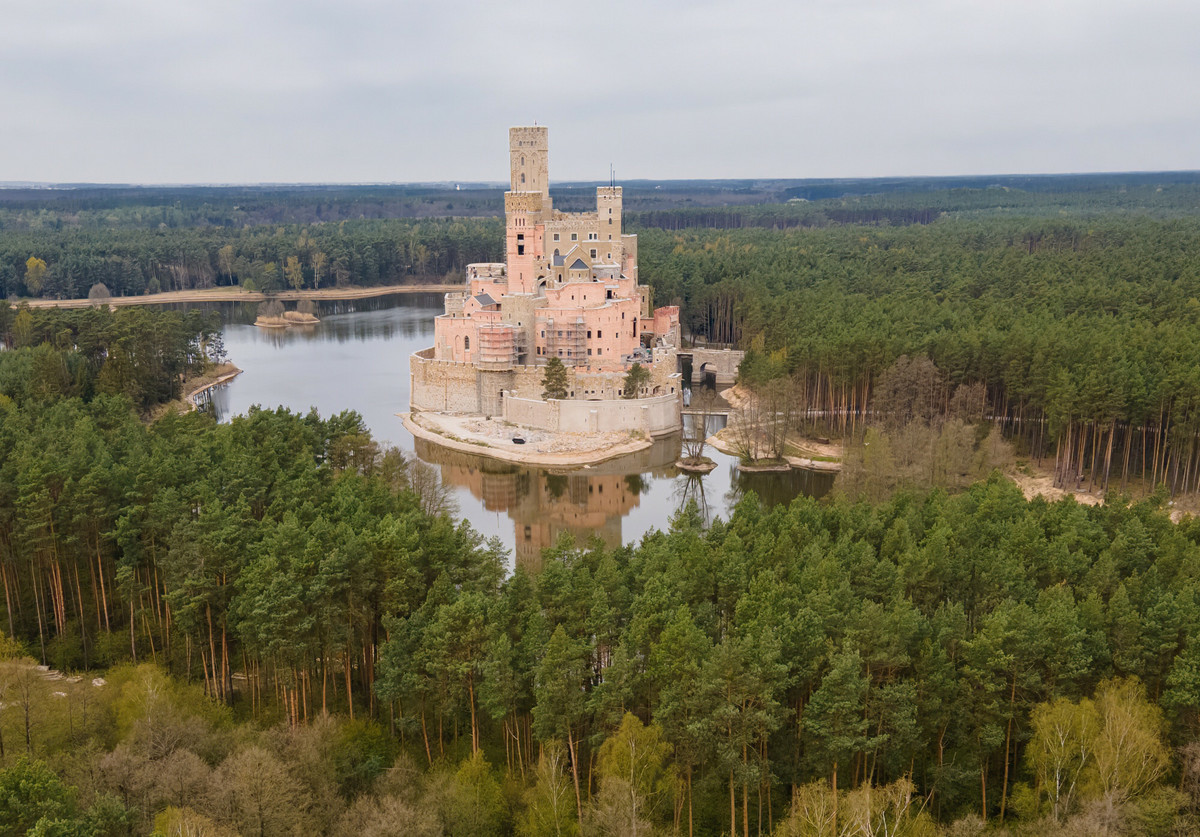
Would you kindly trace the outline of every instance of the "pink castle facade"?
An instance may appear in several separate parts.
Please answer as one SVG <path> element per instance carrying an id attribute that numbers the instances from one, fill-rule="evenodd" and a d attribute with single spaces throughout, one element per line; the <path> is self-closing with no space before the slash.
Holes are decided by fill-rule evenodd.
<path id="1" fill-rule="evenodd" d="M 681 390 L 676 354 L 679 346 L 679 310 L 674 305 L 651 310 L 649 290 L 638 284 L 637 237 L 623 232 L 621 186 L 597 187 L 595 212 L 566 213 L 555 210 L 549 193 L 547 128 L 534 126 L 510 128 L 510 190 L 505 194 L 506 262 L 468 265 L 465 290 L 445 295 L 445 312 L 435 319 L 435 345 L 412 356 L 412 409 L 507 416 L 505 399 L 540 400 L 544 363 L 557 356 L 570 371 L 569 400 L 604 402 L 619 399 L 627 370 L 638 362 L 652 374 L 639 399 L 657 418 L 643 420 L 641 429 L 656 436 L 678 429 L 678 403 Z M 555 409 L 554 416 L 574 414 L 570 409 Z M 590 429 L 558 425 L 557 430 Z M 520 414 L 528 421 L 529 407 Z"/>

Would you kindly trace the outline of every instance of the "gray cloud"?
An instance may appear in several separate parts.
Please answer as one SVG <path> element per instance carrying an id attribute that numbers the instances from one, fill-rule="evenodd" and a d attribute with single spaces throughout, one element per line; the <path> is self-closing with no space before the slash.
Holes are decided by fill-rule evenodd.
<path id="1" fill-rule="evenodd" d="M 0 103 L 10 122 L 0 136 L 0 180 L 177 182 L 502 180 L 506 173 L 506 128 L 535 120 L 551 126 L 554 179 L 604 178 L 611 161 L 621 177 L 801 177 L 1200 168 L 1200 52 L 1194 48 L 1200 4 L 1163 0 L 1149 4 L 1123 0 L 1007 0 L 1001 4 L 967 0 L 796 0 L 792 2 L 532 2 L 526 3 L 234 0 L 19 0 L 6 4 L 0 63 Z"/>

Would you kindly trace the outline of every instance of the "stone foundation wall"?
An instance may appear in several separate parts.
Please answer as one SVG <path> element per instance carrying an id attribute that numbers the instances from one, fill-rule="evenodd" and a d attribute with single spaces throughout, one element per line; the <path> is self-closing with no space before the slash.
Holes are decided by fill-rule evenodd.
<path id="1" fill-rule="evenodd" d="M 544 367 L 530 365 L 528 366 L 515 367 L 512 373 L 513 381 L 509 389 L 517 396 L 533 399 L 539 399 L 543 388 L 542 380 L 544 376 Z"/>
<path id="2" fill-rule="evenodd" d="M 518 366 L 510 370 L 496 372 L 479 370 L 474 364 L 433 359 L 433 347 L 416 352 L 410 356 L 410 404 L 412 409 L 417 410 L 485 415 L 501 415 L 500 392 L 512 392 L 528 398 L 541 398 L 543 369 L 535 366 Z"/>
<path id="3" fill-rule="evenodd" d="M 437 360 L 432 359 L 434 349 L 428 348 L 410 355 L 410 409 L 444 412 L 480 413 L 477 370 L 473 364 Z"/>
<path id="4" fill-rule="evenodd" d="M 656 438 L 681 430 L 679 374 L 661 376 L 666 385 L 660 395 L 637 399 L 614 398 L 585 400 L 580 398 L 557 401 L 541 401 L 543 367 L 517 366 L 510 371 L 483 371 L 472 364 L 434 360 L 432 347 L 410 355 L 410 406 L 412 410 L 497 416 L 521 425 L 564 432 L 606 432 L 635 430 Z M 572 375 L 571 386 L 585 384 L 620 387 L 624 375 L 616 373 L 605 375 Z M 660 374 L 666 370 L 667 364 L 655 364 Z"/>
<path id="5" fill-rule="evenodd" d="M 514 395 L 504 398 L 504 419 L 520 425 L 553 431 L 579 433 L 637 431 L 653 437 L 674 434 L 681 429 L 678 395 L 667 395 L 650 398 L 582 401 L 578 400 L 546 401 L 522 398 Z"/>

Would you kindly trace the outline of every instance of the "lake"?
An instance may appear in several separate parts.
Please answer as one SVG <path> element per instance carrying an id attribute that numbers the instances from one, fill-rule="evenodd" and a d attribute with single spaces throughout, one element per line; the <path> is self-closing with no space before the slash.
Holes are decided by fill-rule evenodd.
<path id="1" fill-rule="evenodd" d="M 682 474 L 673 465 L 681 447 L 678 438 L 659 440 L 648 450 L 583 469 L 553 470 L 525 467 L 460 453 L 412 439 L 396 415 L 409 409 L 409 354 L 432 344 L 433 318 L 443 310 L 441 294 L 400 294 L 364 300 L 319 302 L 319 325 L 284 329 L 262 329 L 254 326 L 255 304 L 217 304 L 225 323 L 223 338 L 230 360 L 244 372 L 213 393 L 212 408 L 223 422 L 255 405 L 305 411 L 315 408 L 324 416 L 349 409 L 360 413 L 376 440 L 398 448 L 428 465 L 454 501 L 455 512 L 486 537 L 498 537 L 517 562 L 537 566 L 542 548 L 553 545 L 563 531 L 582 541 L 595 534 L 611 547 L 638 540 L 651 529 L 666 527 L 672 514 L 689 498 L 697 499 L 707 517 L 726 517 L 743 493 L 753 490 L 769 505 L 789 501 L 800 494 L 823 495 L 833 486 L 831 474 L 795 470 L 783 473 L 739 474 L 735 458 L 710 450 L 705 451 L 719 466 L 703 478 Z"/>

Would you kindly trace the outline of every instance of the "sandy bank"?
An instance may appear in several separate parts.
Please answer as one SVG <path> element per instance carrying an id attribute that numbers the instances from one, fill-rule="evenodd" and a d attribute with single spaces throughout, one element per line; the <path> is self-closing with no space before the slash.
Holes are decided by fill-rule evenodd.
<path id="1" fill-rule="evenodd" d="M 186 400 L 190 406 L 189 409 L 196 409 L 196 397 L 212 388 L 224 384 L 244 371 L 230 363 L 223 363 L 209 374 L 188 382 L 196 387 L 186 395 Z"/>
<path id="2" fill-rule="evenodd" d="M 833 444 L 826 440 L 821 441 L 794 433 L 788 433 L 784 442 L 784 449 L 794 453 L 782 456 L 788 467 L 809 470 L 835 473 L 842 470 L 841 459 L 843 452 L 840 444 Z M 739 456 L 740 445 L 735 441 L 738 435 L 745 435 L 740 424 L 747 420 L 747 415 L 753 413 L 751 401 L 752 397 L 739 386 L 734 386 L 719 393 L 733 408 L 729 416 L 727 426 L 705 441 L 708 445 L 727 455 Z M 744 472 L 782 470 L 784 466 L 775 464 L 760 466 L 751 465 L 739 466 Z"/>
<path id="3" fill-rule="evenodd" d="M 399 414 L 406 428 L 416 437 L 458 451 L 526 465 L 567 468 L 594 464 L 651 447 L 651 440 L 622 433 L 577 434 L 552 432 L 521 427 L 501 421 L 472 416 L 422 412 Z M 514 435 L 524 439 L 525 444 L 513 444 Z"/>
<path id="4" fill-rule="evenodd" d="M 788 467 L 816 471 L 835 473 L 842 471 L 842 463 L 838 461 L 830 461 L 810 458 L 802 456 L 785 456 L 786 467 L 777 465 L 755 466 L 739 466 L 741 470 L 749 472 L 760 471 L 784 470 Z M 730 438 L 731 432 L 728 427 L 705 440 L 707 444 L 725 455 L 739 457 L 738 447 Z M 812 441 L 810 440 L 799 440 L 795 437 L 789 436 L 786 444 L 795 447 Z M 818 451 L 818 455 L 832 455 Z"/>
<path id="5" fill-rule="evenodd" d="M 172 401 L 158 405 L 142 418 L 148 421 L 153 422 L 170 413 L 184 413 L 197 409 L 196 398 L 207 390 L 225 383 L 240 374 L 242 370 L 233 364 L 228 362 L 211 369 L 208 373 L 183 381 L 187 393 Z"/>
<path id="6" fill-rule="evenodd" d="M 197 302 L 260 302 L 269 298 L 265 293 L 245 291 L 239 287 L 222 287 L 202 290 L 177 291 L 137 296 L 111 297 L 105 303 L 114 307 L 136 305 L 171 304 Z M 444 293 L 464 289 L 462 284 L 424 284 L 420 285 L 396 285 L 365 288 L 336 288 L 296 291 L 282 291 L 269 296 L 284 301 L 306 299 L 323 300 L 352 300 L 396 294 L 429 293 Z M 57 300 L 51 299 L 29 299 L 16 301 L 27 304 L 32 308 L 81 308 L 101 304 L 94 300 L 82 299 Z"/>

